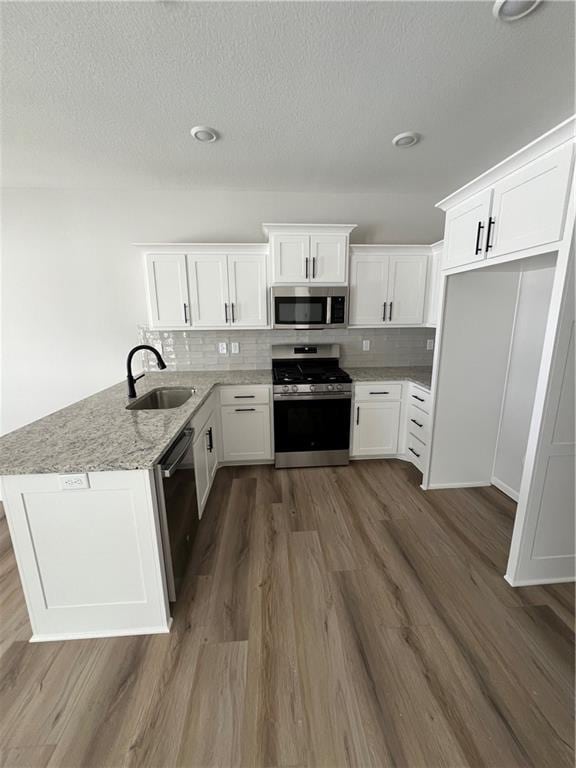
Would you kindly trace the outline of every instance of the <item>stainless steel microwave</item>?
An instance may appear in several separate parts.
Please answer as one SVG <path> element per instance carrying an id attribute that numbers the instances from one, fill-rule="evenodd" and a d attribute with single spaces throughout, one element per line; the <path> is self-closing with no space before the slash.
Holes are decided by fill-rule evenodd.
<path id="1" fill-rule="evenodd" d="M 272 288 L 273 328 L 298 329 L 346 328 L 348 320 L 348 287 L 277 286 Z"/>

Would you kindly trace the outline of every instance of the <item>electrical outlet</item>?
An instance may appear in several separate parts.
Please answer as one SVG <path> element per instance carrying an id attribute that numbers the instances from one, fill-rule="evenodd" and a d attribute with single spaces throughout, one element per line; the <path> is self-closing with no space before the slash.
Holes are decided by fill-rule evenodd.
<path id="1" fill-rule="evenodd" d="M 366 339 L 362 341 L 362 347 L 363 351 L 369 351 L 370 349 L 370 340 Z"/>
<path id="2" fill-rule="evenodd" d="M 430 351 L 434 349 L 434 339 L 427 339 L 427 342 L 426 347 L 427 351 Z"/>
<path id="3" fill-rule="evenodd" d="M 66 475 L 59 475 L 59 480 L 60 488 L 64 490 L 72 490 L 87 489 L 91 486 L 89 486 L 88 474 L 70 474 Z"/>
<path id="4" fill-rule="evenodd" d="M 237 342 L 231 342 L 231 353 L 234 354 L 239 354 L 239 343 Z"/>
<path id="5" fill-rule="evenodd" d="M 225 342 L 221 342 L 218 344 L 218 348 L 219 354 L 226 355 L 227 355 L 227 343 Z"/>

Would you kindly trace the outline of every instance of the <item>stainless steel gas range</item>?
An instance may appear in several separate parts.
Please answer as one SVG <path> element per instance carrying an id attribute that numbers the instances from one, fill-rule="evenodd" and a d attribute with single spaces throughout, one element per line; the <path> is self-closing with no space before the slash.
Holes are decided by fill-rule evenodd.
<path id="1" fill-rule="evenodd" d="M 350 426 L 352 385 L 350 376 L 339 367 L 339 344 L 318 344 L 314 345 L 275 345 L 272 350 L 275 444 L 275 467 L 289 467 L 342 465 L 349 463 Z"/>

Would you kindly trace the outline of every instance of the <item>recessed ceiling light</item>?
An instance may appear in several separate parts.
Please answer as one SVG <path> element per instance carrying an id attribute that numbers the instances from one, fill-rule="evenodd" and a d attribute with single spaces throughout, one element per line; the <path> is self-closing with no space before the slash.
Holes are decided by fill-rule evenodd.
<path id="1" fill-rule="evenodd" d="M 514 21 L 527 15 L 533 11 L 543 0 L 496 0 L 493 7 L 493 14 L 495 18 L 505 21 Z"/>
<path id="2" fill-rule="evenodd" d="M 413 132 L 403 132 L 394 137 L 392 141 L 393 145 L 397 147 L 404 148 L 412 147 L 420 141 L 420 134 Z"/>
<path id="3" fill-rule="evenodd" d="M 202 143 L 211 143 L 215 142 L 219 138 L 218 134 L 215 129 L 205 126 L 195 126 L 190 131 L 193 138 Z"/>

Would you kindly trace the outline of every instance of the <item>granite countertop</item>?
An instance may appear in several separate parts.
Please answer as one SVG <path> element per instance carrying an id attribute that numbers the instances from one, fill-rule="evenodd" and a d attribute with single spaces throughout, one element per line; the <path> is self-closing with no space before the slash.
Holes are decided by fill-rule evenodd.
<path id="1" fill-rule="evenodd" d="M 151 372 L 136 383 L 138 397 L 159 386 L 195 387 L 196 391 L 184 405 L 174 409 L 152 411 L 146 410 L 127 410 L 126 382 L 124 381 L 25 426 L 0 438 L 0 475 L 34 474 L 151 469 L 206 399 L 215 385 L 271 384 L 271 370 L 263 370 L 195 372 Z"/>
<path id="2" fill-rule="evenodd" d="M 184 405 L 174 409 L 152 411 L 127 410 L 126 381 L 117 384 L 23 427 L 0 438 L 0 475 L 60 473 L 151 469 L 181 430 L 197 411 L 216 385 L 272 384 L 271 369 L 257 370 L 182 372 L 150 372 L 136 384 L 138 397 L 159 386 L 195 387 L 196 391 Z M 409 380 L 429 389 L 432 369 L 428 367 L 344 367 L 354 381 Z"/>
<path id="3" fill-rule="evenodd" d="M 430 390 L 432 373 L 432 367 L 424 366 L 402 367 L 349 367 L 344 365 L 344 368 L 355 382 L 380 381 L 410 381 L 423 387 Z"/>

